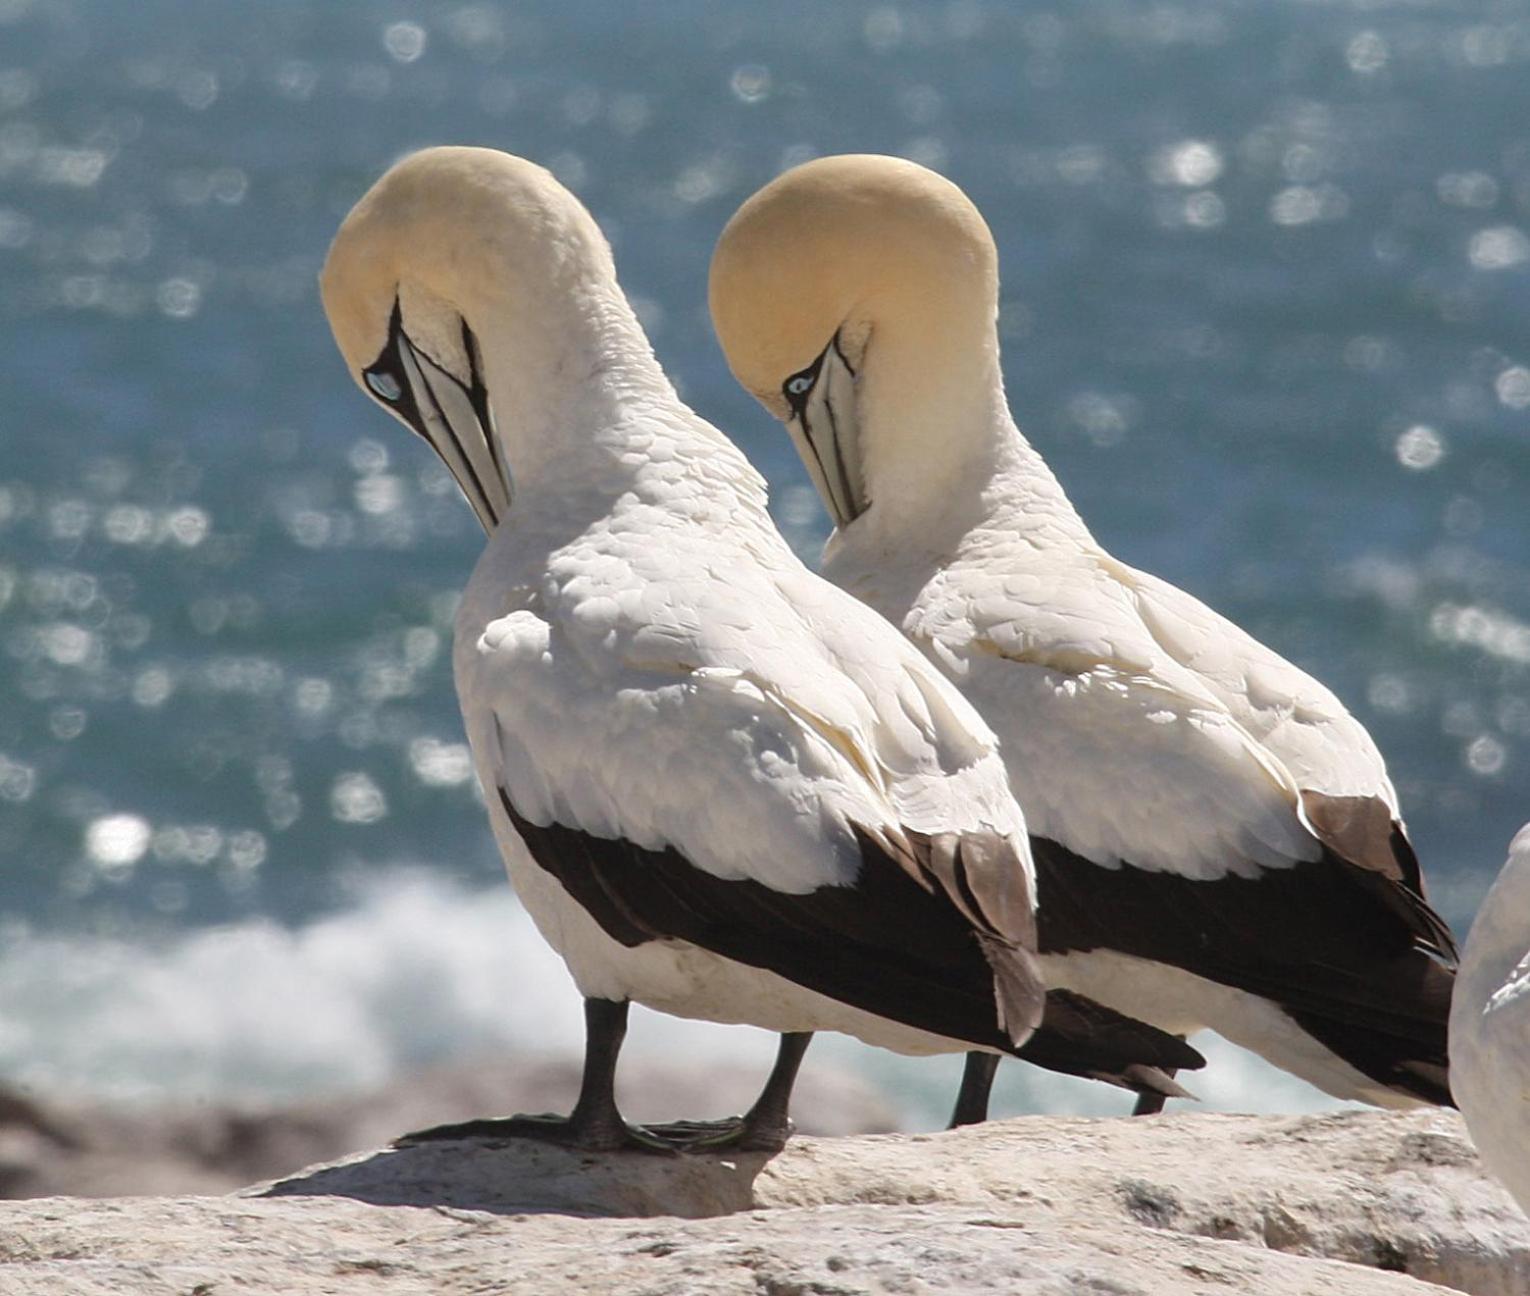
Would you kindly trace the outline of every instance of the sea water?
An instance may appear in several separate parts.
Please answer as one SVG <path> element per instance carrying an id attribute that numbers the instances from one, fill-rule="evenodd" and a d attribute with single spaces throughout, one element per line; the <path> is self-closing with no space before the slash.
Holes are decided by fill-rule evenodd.
<path id="1" fill-rule="evenodd" d="M 577 1048 L 577 996 L 508 893 L 474 788 L 449 676 L 450 616 L 482 535 L 430 452 L 360 398 L 333 351 L 314 287 L 327 242 L 352 201 L 404 151 L 445 141 L 503 147 L 545 163 L 596 213 L 662 360 L 694 406 L 729 431 L 770 478 L 777 521 L 811 561 L 828 528 L 784 435 L 730 380 L 705 318 L 705 264 L 735 205 L 783 167 L 827 151 L 892 151 L 939 169 L 967 189 L 989 218 L 1002 254 L 1005 375 L 1015 411 L 1106 545 L 1205 598 L 1337 690 L 1385 751 L 1437 904 L 1462 932 L 1530 804 L 1530 13 L 1526 3 L 836 3 L 338 3 L 292 0 L 0 0 L 0 1079 L 131 1098 L 274 1097 L 371 1082 L 466 1050 Z M 899 1062 L 844 1041 L 823 1051 L 889 1085 L 913 1123 L 938 1123 L 959 1064 Z M 1213 1105 L 1291 1109 L 1322 1098 L 1221 1048 L 1196 1085 Z M 631 1047 L 766 1059 L 772 1043 L 759 1033 L 643 1017 Z M 1120 1109 L 1113 1097 L 1006 1066 L 1002 1109 Z"/>

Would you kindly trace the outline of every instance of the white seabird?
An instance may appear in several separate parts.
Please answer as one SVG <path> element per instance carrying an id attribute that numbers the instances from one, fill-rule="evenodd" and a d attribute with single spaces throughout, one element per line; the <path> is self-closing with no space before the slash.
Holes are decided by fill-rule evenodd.
<path id="1" fill-rule="evenodd" d="M 1466 943 L 1450 1016 L 1450 1045 L 1453 1092 L 1484 1163 L 1530 1215 L 1530 827 L 1528 823 L 1514 837 L 1507 862 L 1479 908 Z"/>
<path id="2" fill-rule="evenodd" d="M 493 150 L 452 148 L 423 151 L 397 164 L 358 202 L 337 233 L 321 278 L 325 309 L 352 378 L 441 454 L 491 534 L 456 615 L 454 667 L 464 720 L 495 834 L 519 897 L 586 997 L 587 1046 L 583 1091 L 570 1119 L 520 1117 L 439 1131 L 519 1134 L 598 1148 L 655 1143 L 620 1120 L 611 1088 L 630 999 L 680 1016 L 752 1024 L 788 1034 L 777 1068 L 755 1108 L 727 1136 L 748 1146 L 780 1146 L 792 1080 L 811 1031 L 831 1028 L 910 1054 L 983 1048 L 1011 1053 L 1026 1041 L 1043 1010 L 1034 957 L 1034 881 L 1024 825 L 991 734 L 968 702 L 879 616 L 804 569 L 769 521 L 764 483 L 732 443 L 678 400 L 617 283 L 609 249 L 588 212 L 542 168 Z"/>
<path id="3" fill-rule="evenodd" d="M 825 551 L 824 574 L 889 617 L 959 685 L 997 732 L 1032 834 L 1040 892 L 1041 947 L 1046 981 L 1178 1034 L 1209 1027 L 1335 1096 L 1388 1106 L 1449 1102 L 1445 1032 L 1455 952 L 1449 929 L 1430 908 L 1384 764 L 1369 735 L 1326 688 L 1182 590 L 1116 560 L 1099 545 L 1008 413 L 997 335 L 997 252 L 985 222 L 959 188 L 924 168 L 895 158 L 823 158 L 787 172 L 747 201 L 726 227 L 713 258 L 710 295 L 714 324 L 734 375 L 787 427 L 836 526 Z M 970 1119 L 984 1112 L 994 1059 L 972 1059 L 959 1104 Z"/>

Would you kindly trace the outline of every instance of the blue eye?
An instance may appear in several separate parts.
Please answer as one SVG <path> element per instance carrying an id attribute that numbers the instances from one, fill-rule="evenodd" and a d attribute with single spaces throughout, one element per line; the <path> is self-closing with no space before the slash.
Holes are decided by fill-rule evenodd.
<path id="1" fill-rule="evenodd" d="M 369 389 L 382 400 L 391 403 L 398 401 L 402 394 L 402 388 L 395 375 L 383 370 L 366 370 L 363 375 Z"/>
<path id="2" fill-rule="evenodd" d="M 807 374 L 800 374 L 789 379 L 785 385 L 786 392 L 791 395 L 803 395 L 810 391 L 814 383 L 814 377 Z"/>

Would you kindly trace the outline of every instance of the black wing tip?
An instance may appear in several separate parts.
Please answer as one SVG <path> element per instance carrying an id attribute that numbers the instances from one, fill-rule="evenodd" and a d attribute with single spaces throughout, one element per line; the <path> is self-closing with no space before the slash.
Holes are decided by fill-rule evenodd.
<path id="1" fill-rule="evenodd" d="M 1021 1059 L 1049 1070 L 1098 1080 L 1137 1091 L 1158 1093 L 1173 1097 L 1181 1096 L 1171 1078 L 1172 1072 L 1201 1070 L 1207 1059 L 1185 1039 L 1128 1016 L 1074 991 L 1055 989 L 1048 993 L 1043 1024 L 1015 1054 Z"/>
<path id="2" fill-rule="evenodd" d="M 1458 1107 L 1449 1083 L 1449 1064 L 1426 1062 L 1413 1062 L 1404 1065 L 1403 1070 L 1409 1081 L 1407 1092 L 1437 1106 L 1454 1109 Z"/>
<path id="3" fill-rule="evenodd" d="M 1450 1087 L 1447 1027 L 1451 975 L 1437 965 L 1429 964 L 1425 996 L 1432 1010 L 1429 1016 L 1388 1021 L 1363 1019 L 1356 1013 L 1343 1020 L 1314 1011 L 1286 1010 L 1297 1025 L 1340 1059 L 1379 1086 L 1405 1098 L 1435 1106 L 1455 1107 Z"/>
<path id="4" fill-rule="evenodd" d="M 1421 949 L 1453 968 L 1459 957 L 1457 942 L 1449 926 L 1428 902 L 1421 864 L 1403 826 L 1388 802 L 1375 795 L 1332 795 L 1305 788 L 1299 794 L 1306 821 L 1319 840 L 1330 863 L 1356 872 L 1360 882 L 1407 925 Z"/>
<path id="5" fill-rule="evenodd" d="M 876 833 L 860 824 L 851 824 L 864 862 L 891 863 L 967 927 L 990 970 L 997 1037 L 956 1036 L 977 1044 L 997 1044 L 1011 1051 L 1023 1044 L 1042 1021 L 1047 993 L 1037 956 L 1038 940 L 1033 883 L 1012 840 L 993 830 L 966 830 L 929 834 L 900 825 L 895 832 Z"/>
<path id="6" fill-rule="evenodd" d="M 1454 933 L 1445 919 L 1433 908 L 1420 889 L 1405 881 L 1395 879 L 1335 851 L 1325 842 L 1320 862 L 1343 871 L 1359 891 L 1368 894 L 1377 912 L 1387 912 L 1401 928 L 1414 952 L 1429 959 L 1444 972 L 1453 976 L 1459 963 L 1459 946 Z"/>
<path id="7" fill-rule="evenodd" d="M 1247 877 L 1233 872 L 1211 881 L 1130 867 L 1107 870 L 1049 839 L 1032 837 L 1040 882 L 1043 953 L 1061 954 L 1102 949 L 1177 968 L 1263 998 L 1292 1015 L 1327 1025 L 1337 1039 L 1353 1029 L 1391 1042 L 1378 1057 L 1442 1057 L 1454 972 L 1454 940 L 1445 922 L 1409 886 L 1325 848 L 1317 859 Z"/>

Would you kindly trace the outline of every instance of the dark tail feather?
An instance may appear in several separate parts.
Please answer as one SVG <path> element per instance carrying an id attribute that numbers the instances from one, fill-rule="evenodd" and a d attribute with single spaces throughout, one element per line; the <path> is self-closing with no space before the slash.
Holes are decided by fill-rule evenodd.
<path id="1" fill-rule="evenodd" d="M 1390 1089 L 1436 1105 L 1455 1107 L 1450 1088 L 1446 1025 L 1455 978 L 1452 970 L 1416 953 L 1405 970 L 1392 977 L 1392 984 L 1404 987 L 1407 993 L 1398 995 L 1413 1011 L 1398 1020 L 1383 1012 L 1373 1014 L 1329 1012 L 1314 1004 L 1288 1003 L 1283 1007 L 1304 1030 L 1354 1068 Z"/>
<path id="2" fill-rule="evenodd" d="M 1105 869 L 1042 837 L 1031 838 L 1037 867 L 1042 954 L 1103 949 L 1166 965 L 1261 998 L 1284 1011 L 1305 1033 L 1380 1086 L 1421 1101 L 1448 1105 L 1447 1023 L 1454 976 L 1455 944 L 1448 927 L 1414 888 L 1418 868 L 1404 837 L 1358 854 L 1367 862 L 1355 862 L 1326 845 L 1319 859 L 1206 881 L 1132 866 Z M 1347 841 L 1348 827 L 1329 818 L 1330 837 Z M 1276 1048 L 1264 1056 L 1283 1066 Z"/>
<path id="3" fill-rule="evenodd" d="M 1182 1039 L 1117 1012 L 1082 995 L 1066 990 L 1048 991 L 1042 1024 L 1016 1054 L 1020 1059 L 1057 1072 L 1098 1080 L 1140 1093 L 1154 1093 L 1172 1097 L 1193 1097 L 1168 1074 L 1178 1070 L 1197 1070 L 1205 1066 L 1205 1058 Z"/>
<path id="4" fill-rule="evenodd" d="M 1449 1086 L 1448 1063 L 1443 1050 L 1432 1056 L 1418 1056 L 1420 1051 L 1394 1035 L 1299 1012 L 1290 1015 L 1311 1036 L 1362 1073 L 1388 1088 L 1438 1106 L 1455 1107 Z"/>

